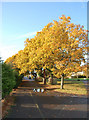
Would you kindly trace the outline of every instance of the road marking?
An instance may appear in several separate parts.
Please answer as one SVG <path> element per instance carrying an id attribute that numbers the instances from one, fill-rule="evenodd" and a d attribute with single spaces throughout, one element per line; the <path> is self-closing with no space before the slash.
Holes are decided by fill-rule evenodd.
<path id="1" fill-rule="evenodd" d="M 36 105 L 36 102 L 33 97 L 32 93 L 30 92 L 31 97 L 32 97 L 35 104 L 39 111 L 41 116 L 42 116 L 43 120 L 45 120 L 44 116 L 41 111 L 38 105 L 37 103 Z"/>

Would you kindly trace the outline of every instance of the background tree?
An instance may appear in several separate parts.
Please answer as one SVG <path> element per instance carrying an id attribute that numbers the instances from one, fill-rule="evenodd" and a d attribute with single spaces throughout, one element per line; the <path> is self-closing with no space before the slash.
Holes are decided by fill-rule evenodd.
<path id="1" fill-rule="evenodd" d="M 22 78 L 23 78 L 24 74 L 21 73 L 20 75 L 19 72 L 20 72 L 20 68 L 19 68 L 17 63 L 18 54 L 13 55 L 12 57 L 9 57 L 8 59 L 6 59 L 5 63 L 7 66 L 10 66 L 11 69 L 13 70 L 13 74 L 15 75 L 13 77 L 14 77 L 15 81 L 16 84 L 15 85 L 14 88 L 17 88 L 22 81 Z M 5 74 L 7 74 L 6 72 Z M 6 81 L 5 81 L 6 82 Z M 9 81 L 8 82 L 9 82 Z M 5 83 L 6 84 L 6 83 Z M 9 84 L 9 83 L 8 84 Z"/>
<path id="2" fill-rule="evenodd" d="M 5 63 L 8 64 L 14 69 L 16 68 L 15 60 L 18 54 L 17 54 L 13 55 L 13 56 L 6 59 Z"/>

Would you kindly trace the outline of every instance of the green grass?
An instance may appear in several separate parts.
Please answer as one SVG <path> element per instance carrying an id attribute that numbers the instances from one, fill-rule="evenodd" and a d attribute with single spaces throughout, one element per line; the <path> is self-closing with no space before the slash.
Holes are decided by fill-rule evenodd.
<path id="1" fill-rule="evenodd" d="M 83 80 L 89 80 L 89 78 L 83 79 L 85 78 L 72 78 L 70 79 L 63 79 L 66 81 L 67 80 L 71 80 L 69 81 L 73 80 L 77 81 L 78 80 L 82 81 Z M 59 81 L 62 79 L 57 79 Z"/>
<path id="2" fill-rule="evenodd" d="M 57 79 L 57 85 L 54 85 L 48 84 L 48 81 L 47 84 L 49 87 L 50 88 L 54 87 L 52 88 L 56 87 L 54 88 L 60 88 L 58 89 L 53 90 L 56 91 L 63 93 L 66 93 L 80 95 L 87 95 L 87 91 L 85 86 L 83 82 L 84 79 L 82 78 L 77 78 L 79 79 L 76 78 L 72 79 L 64 79 L 64 84 L 63 89 L 60 89 L 61 85 L 61 79 Z M 43 84 L 43 82 L 42 82 L 38 84 Z M 76 80 L 80 79 L 80 81 L 78 81 Z M 88 79 L 89 81 L 89 78 Z"/>
<path id="3" fill-rule="evenodd" d="M 82 95 L 87 95 L 87 91 L 83 82 L 81 81 L 74 81 L 70 80 L 72 81 L 64 81 L 64 84 L 63 89 L 57 89 L 55 90 L 63 93 L 75 94 Z M 60 84 L 60 81 L 57 81 L 57 84 Z"/>

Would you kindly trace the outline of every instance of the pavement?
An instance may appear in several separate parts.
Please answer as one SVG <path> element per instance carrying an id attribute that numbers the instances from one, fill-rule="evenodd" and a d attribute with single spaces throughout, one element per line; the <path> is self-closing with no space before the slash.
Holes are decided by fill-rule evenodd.
<path id="1" fill-rule="evenodd" d="M 11 109 L 6 117 L 7 119 L 10 118 L 87 118 L 87 96 L 60 96 L 60 92 L 58 96 L 52 95 L 51 94 L 46 92 L 42 93 L 39 93 L 33 92 L 33 90 L 32 86 L 37 87 L 37 85 L 34 80 L 27 80 L 29 79 L 25 77 L 23 80 L 22 84 L 18 88 L 14 94 L 13 92 L 13 97 L 14 95 L 16 99 L 15 101 L 15 105 L 11 107 Z M 49 94 L 51 95 L 48 95 Z"/>

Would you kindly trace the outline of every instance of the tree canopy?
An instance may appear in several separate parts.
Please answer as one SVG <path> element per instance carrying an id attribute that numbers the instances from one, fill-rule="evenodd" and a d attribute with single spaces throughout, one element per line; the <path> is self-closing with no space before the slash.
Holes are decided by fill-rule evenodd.
<path id="1" fill-rule="evenodd" d="M 16 59 L 15 57 L 14 62 L 19 69 L 20 69 L 20 73 L 24 73 L 28 70 L 31 71 L 35 69 L 39 69 L 38 70 L 42 68 L 45 69 L 50 69 L 56 77 L 60 77 L 63 73 L 67 75 L 71 75 L 72 71 L 73 72 L 81 71 L 81 66 L 80 66 L 82 62 L 85 62 L 84 54 L 85 56 L 87 49 L 87 30 L 84 30 L 84 26 L 73 24 L 75 23 L 71 23 L 71 18 L 63 15 L 60 18 L 59 16 L 59 21 L 52 20 L 54 21 L 52 23 L 48 23 L 39 33 L 38 31 L 35 37 L 31 39 L 27 38 L 25 42 L 25 48 L 22 50 L 17 53 L 19 54 L 16 54 Z M 12 58 L 9 58 L 5 61 L 7 62 L 13 58 L 12 56 Z"/>

